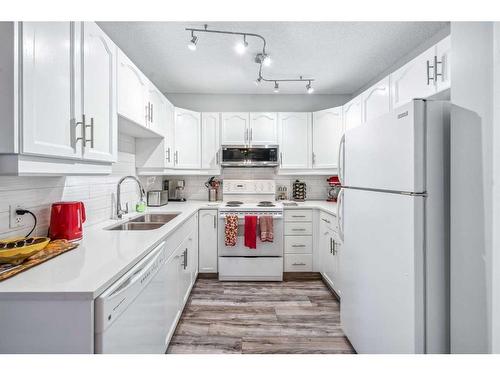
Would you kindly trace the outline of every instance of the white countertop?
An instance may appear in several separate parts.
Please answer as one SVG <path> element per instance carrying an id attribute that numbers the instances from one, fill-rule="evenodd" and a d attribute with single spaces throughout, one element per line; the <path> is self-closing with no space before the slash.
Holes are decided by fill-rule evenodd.
<path id="1" fill-rule="evenodd" d="M 177 217 L 159 229 L 148 231 L 109 231 L 103 229 L 119 222 L 115 220 L 108 220 L 85 229 L 83 239 L 80 243 L 79 247 L 4 281 L 0 282 L 0 299 L 19 298 L 46 298 L 48 294 L 52 298 L 93 299 L 101 293 L 124 274 L 159 243 L 166 238 L 195 213 L 200 209 L 218 208 L 219 204 L 205 201 L 190 201 L 186 202 L 169 202 L 166 206 L 155 208 L 148 208 L 146 212 L 180 213 Z M 320 201 L 299 202 L 297 206 L 288 206 L 284 209 L 318 209 L 334 215 L 336 211 L 336 203 Z M 124 217 L 121 222 L 142 214 L 133 213 Z"/>

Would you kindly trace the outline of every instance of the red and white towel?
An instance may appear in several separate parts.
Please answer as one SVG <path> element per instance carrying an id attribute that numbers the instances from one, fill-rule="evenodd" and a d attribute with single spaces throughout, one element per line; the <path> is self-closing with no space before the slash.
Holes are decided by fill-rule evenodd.
<path id="1" fill-rule="evenodd" d="M 236 245 L 238 233 L 238 217 L 235 215 L 226 215 L 225 218 L 225 239 L 224 241 L 226 246 L 232 247 Z"/>

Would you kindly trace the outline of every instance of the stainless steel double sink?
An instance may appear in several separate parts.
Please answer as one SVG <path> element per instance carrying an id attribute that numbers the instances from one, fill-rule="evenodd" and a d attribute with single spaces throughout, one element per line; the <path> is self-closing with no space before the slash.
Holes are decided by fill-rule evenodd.
<path id="1" fill-rule="evenodd" d="M 172 220 L 180 214 L 178 213 L 151 213 L 149 214 L 145 214 L 131 219 L 125 222 L 106 228 L 106 230 L 123 230 L 127 231 L 134 230 L 152 230 L 157 229 L 161 227 Z"/>

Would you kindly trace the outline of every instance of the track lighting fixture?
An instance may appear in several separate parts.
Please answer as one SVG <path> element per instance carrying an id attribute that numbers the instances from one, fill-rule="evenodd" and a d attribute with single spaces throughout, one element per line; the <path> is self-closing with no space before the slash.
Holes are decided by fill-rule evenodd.
<path id="1" fill-rule="evenodd" d="M 188 44 L 188 48 L 193 51 L 195 51 L 197 47 L 196 45 L 198 40 L 198 37 L 194 35 L 194 31 L 191 32 L 191 37 L 192 37 L 189 43 Z"/>
<path id="2" fill-rule="evenodd" d="M 243 37 L 243 40 L 238 42 L 235 46 L 235 51 L 242 56 L 248 49 L 247 37 L 254 37 L 260 39 L 262 42 L 262 52 L 256 54 L 254 60 L 259 66 L 258 78 L 254 82 L 257 87 L 263 82 L 267 82 L 271 83 L 274 82 L 274 92 L 279 93 L 279 82 L 307 82 L 306 89 L 308 94 L 315 92 L 311 82 L 315 80 L 311 78 L 304 78 L 301 76 L 295 79 L 279 79 L 265 78 L 262 73 L 262 68 L 263 66 L 267 67 L 271 65 L 272 60 L 266 50 L 266 41 L 263 36 L 255 33 L 246 33 L 233 31 L 213 30 L 209 30 L 206 23 L 203 28 L 186 28 L 185 30 L 191 32 L 191 39 L 188 45 L 188 49 L 195 51 L 198 39 L 198 37 L 194 35 L 194 32 L 201 33 L 209 33 L 231 35 L 238 35 Z"/>
<path id="3" fill-rule="evenodd" d="M 235 50 L 238 54 L 243 55 L 246 51 L 248 46 L 248 42 L 246 40 L 246 35 L 243 36 L 243 41 L 239 41 L 235 46 Z"/>
<path id="4" fill-rule="evenodd" d="M 314 89 L 311 84 L 311 81 L 308 81 L 310 82 L 306 85 L 306 89 L 308 94 L 312 94 L 314 91 Z"/>

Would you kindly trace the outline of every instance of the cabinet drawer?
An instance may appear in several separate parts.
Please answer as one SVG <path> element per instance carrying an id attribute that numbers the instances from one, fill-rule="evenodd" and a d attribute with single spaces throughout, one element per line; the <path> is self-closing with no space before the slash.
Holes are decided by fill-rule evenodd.
<path id="1" fill-rule="evenodd" d="M 285 244 L 284 249 L 285 253 L 289 253 L 294 254 L 292 253 L 312 254 L 312 236 L 285 236 Z"/>
<path id="2" fill-rule="evenodd" d="M 312 210 L 308 209 L 310 210 L 285 210 L 285 221 L 291 222 L 295 222 L 312 221 Z"/>
<path id="3" fill-rule="evenodd" d="M 312 235 L 312 222 L 287 222 L 289 223 L 285 223 L 285 235 L 299 236 L 302 235 Z"/>
<path id="4" fill-rule="evenodd" d="M 312 254 L 285 254 L 285 266 L 284 268 L 285 272 L 312 272 Z"/>
<path id="5" fill-rule="evenodd" d="M 338 230 L 338 223 L 336 217 L 332 215 L 321 212 L 320 215 L 320 224 L 325 224 L 327 228 L 337 232 Z"/>

